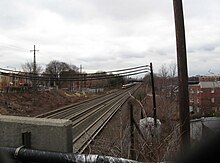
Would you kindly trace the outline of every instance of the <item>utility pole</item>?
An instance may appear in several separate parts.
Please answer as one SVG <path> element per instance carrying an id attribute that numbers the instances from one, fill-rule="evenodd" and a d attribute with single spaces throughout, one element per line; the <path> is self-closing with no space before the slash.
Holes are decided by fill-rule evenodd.
<path id="1" fill-rule="evenodd" d="M 81 94 L 82 92 L 82 65 L 80 65 L 80 79 L 79 88 Z"/>
<path id="2" fill-rule="evenodd" d="M 177 57 L 178 68 L 178 72 L 179 92 L 179 107 L 180 123 L 181 141 L 180 148 L 182 152 L 184 152 L 188 150 L 190 146 L 190 129 L 189 108 L 189 103 L 188 82 L 187 61 L 186 50 L 185 33 L 184 22 L 183 9 L 182 4 L 182 0 L 173 0 L 174 12 L 175 21 L 176 37 Z"/>
<path id="3" fill-rule="evenodd" d="M 134 159 L 133 160 L 135 159 L 134 144 L 134 123 L 133 110 L 133 106 L 131 101 L 128 102 L 130 114 L 130 149 L 129 153 L 130 159 Z"/>
<path id="4" fill-rule="evenodd" d="M 155 90 L 154 83 L 153 68 L 152 63 L 150 63 L 150 72 L 151 78 L 152 90 L 153 104 L 153 112 L 154 122 L 154 126 L 157 127 L 157 122 L 156 107 L 156 101 Z"/>
<path id="5" fill-rule="evenodd" d="M 35 44 L 34 46 L 34 50 L 30 50 L 30 52 L 34 52 L 34 56 L 33 67 L 33 92 L 34 94 L 33 105 L 36 106 L 36 93 L 37 89 L 36 84 L 36 76 L 37 78 L 36 69 L 36 51 L 40 51 L 35 49 Z"/>

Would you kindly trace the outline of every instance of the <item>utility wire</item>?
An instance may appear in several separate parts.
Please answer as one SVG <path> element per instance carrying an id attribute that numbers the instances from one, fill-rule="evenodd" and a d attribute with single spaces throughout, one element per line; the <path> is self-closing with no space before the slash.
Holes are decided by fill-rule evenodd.
<path id="1" fill-rule="evenodd" d="M 79 81 L 84 80 L 82 81 L 91 80 L 98 80 L 114 78 L 121 77 L 130 76 L 145 73 L 149 72 L 149 66 L 147 65 L 143 65 L 145 66 L 138 66 L 136 67 L 123 69 L 110 71 L 99 73 L 93 73 L 79 74 L 81 73 L 73 74 L 69 74 L 73 77 L 68 78 L 64 77 L 57 77 L 56 78 L 57 74 L 42 74 L 37 76 L 33 73 L 24 72 L 2 68 L 0 68 L 0 73 L 4 74 L 3 75 L 8 72 L 9 73 L 13 74 L 13 76 L 17 77 L 21 77 L 27 79 L 33 79 L 44 80 L 48 80 L 73 81 Z M 121 72 L 119 73 L 113 74 L 113 72 Z M 2 72 L 5 71 L 7 71 L 6 72 Z M 82 78 L 84 79 L 81 79 Z"/>
<path id="2" fill-rule="evenodd" d="M 76 77 L 66 78 L 59 78 L 52 76 L 34 76 L 33 74 L 31 75 L 14 74 L 11 76 L 17 77 L 21 77 L 25 79 L 33 79 L 44 80 L 48 81 L 46 80 L 57 81 L 55 80 L 64 81 L 79 81 L 83 80 L 81 81 L 92 80 L 98 80 L 114 78 L 122 77 L 131 76 L 135 75 L 150 72 L 146 70 L 141 70 L 143 71 L 133 71 L 129 73 L 124 74 L 120 73 L 122 74 L 114 74 L 108 75 L 108 74 L 100 76 L 87 76 L 82 74 L 78 74 L 74 76 Z M 82 78 L 84 79 L 81 79 Z"/>
<path id="3" fill-rule="evenodd" d="M 105 71 L 108 73 L 118 72 L 130 70 L 142 68 L 146 67 L 145 68 L 150 66 L 148 65 L 143 65 L 145 66 L 140 66 L 131 68 L 123 69 L 110 71 Z"/>
<path id="4" fill-rule="evenodd" d="M 123 72 L 123 70 L 125 74 L 127 72 L 125 71 L 131 70 L 135 70 L 135 69 L 137 70 L 141 68 L 148 68 L 146 69 L 150 70 L 149 67 L 149 65 L 142 65 L 144 66 L 139 66 L 131 68 L 121 69 L 110 71 L 105 71 L 97 73 L 85 73 L 88 75 L 92 75 L 90 76 L 95 75 L 106 73 L 111 73 L 109 74 L 116 72 Z M 25 72 L 13 70 L 4 68 L 0 68 L 0 70 L 12 72 L 20 73 L 24 73 L 35 74 L 32 72 Z M 54 75 L 56 74 L 48 74 L 44 73 L 43 75 L 45 76 L 47 75 L 49 76 Z"/>

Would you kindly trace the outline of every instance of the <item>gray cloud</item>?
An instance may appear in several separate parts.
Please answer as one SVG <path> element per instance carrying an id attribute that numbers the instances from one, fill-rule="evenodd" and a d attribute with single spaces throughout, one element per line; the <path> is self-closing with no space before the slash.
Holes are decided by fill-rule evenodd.
<path id="1" fill-rule="evenodd" d="M 210 52 L 214 51 L 216 47 L 214 46 L 208 46 L 206 47 L 202 47 L 202 50 Z"/>
<path id="2" fill-rule="evenodd" d="M 33 55 L 30 51 L 35 43 L 40 51 L 37 55 L 37 61 L 43 64 L 47 63 L 53 59 L 57 59 L 74 64 L 78 65 L 82 64 L 89 69 L 100 69 L 100 67 L 107 70 L 119 68 L 123 68 L 146 64 L 146 62 L 153 62 L 155 69 L 159 69 L 161 64 L 176 62 L 175 34 L 172 1 L 150 0 L 79 0 L 20 0 L 16 3 L 12 0 L 0 0 L 0 64 L 3 66 L 10 64 L 19 66 L 27 60 L 32 60 Z M 219 58 L 220 46 L 220 22 L 217 21 L 220 15 L 218 7 L 220 4 L 220 0 L 213 0 L 209 2 L 206 0 L 184 0 L 184 9 L 189 69 L 189 74 L 201 73 L 207 69 L 217 70 Z M 202 62 L 203 68 L 199 68 Z"/>
<path id="3" fill-rule="evenodd" d="M 4 28 L 4 30 L 8 30 L 12 29 L 21 28 L 27 23 L 27 21 L 31 20 L 31 13 L 30 15 L 31 8 L 28 7 L 30 6 L 26 6 L 26 4 L 21 2 L 21 1 L 16 2 L 16 3 L 12 0 L 3 0 L 1 1 L 0 2 L 1 9 L 0 12 L 0 28 Z"/>
<path id="4" fill-rule="evenodd" d="M 130 59 L 141 58 L 145 58 L 146 54 L 144 52 L 140 53 L 127 51 L 123 51 L 125 52 L 117 52 L 119 53 L 119 57 L 121 57 L 123 59 Z"/>

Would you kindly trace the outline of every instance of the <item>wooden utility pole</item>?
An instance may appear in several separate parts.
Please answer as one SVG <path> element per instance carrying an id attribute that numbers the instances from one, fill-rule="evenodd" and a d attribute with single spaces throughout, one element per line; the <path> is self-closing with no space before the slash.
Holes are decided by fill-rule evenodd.
<path id="1" fill-rule="evenodd" d="M 189 149 L 190 145 L 190 129 L 189 108 L 189 103 L 188 82 L 187 61 L 186 50 L 185 35 L 184 20 L 182 2 L 182 0 L 173 0 L 174 12 L 175 21 L 176 37 L 177 56 L 178 70 L 179 91 L 179 108 L 180 122 L 181 142 L 180 147 L 182 152 L 186 151 Z"/>
<path id="2" fill-rule="evenodd" d="M 34 50 L 30 50 L 30 52 L 34 52 L 34 56 L 33 67 L 33 95 L 34 93 L 33 103 L 34 107 L 36 104 L 36 90 L 37 92 L 36 81 L 37 74 L 36 69 L 36 51 L 40 51 L 35 49 L 35 44 L 34 46 Z"/>

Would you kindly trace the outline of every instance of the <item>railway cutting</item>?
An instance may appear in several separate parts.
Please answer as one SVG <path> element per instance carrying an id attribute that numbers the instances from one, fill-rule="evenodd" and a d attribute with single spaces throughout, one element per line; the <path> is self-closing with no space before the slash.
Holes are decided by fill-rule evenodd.
<path id="1" fill-rule="evenodd" d="M 136 84 L 123 89 L 109 94 L 98 98 L 90 99 L 86 101 L 60 108 L 56 110 L 39 115 L 36 117 L 42 118 L 65 119 L 71 120 L 73 128 L 73 152 L 78 153 L 82 153 L 87 147 L 91 142 L 99 133 L 125 102 L 127 101 L 131 94 L 132 94 L 139 88 L 141 84 Z"/>

